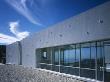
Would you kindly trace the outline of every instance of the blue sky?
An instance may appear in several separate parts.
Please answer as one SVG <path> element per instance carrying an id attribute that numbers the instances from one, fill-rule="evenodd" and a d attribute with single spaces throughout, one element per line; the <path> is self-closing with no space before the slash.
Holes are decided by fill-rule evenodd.
<path id="1" fill-rule="evenodd" d="M 0 43 L 3 44 L 9 44 L 16 41 L 21 40 L 26 37 L 30 35 L 35 32 L 37 32 L 41 30 L 59 22 L 76 15 L 87 10 L 103 3 L 110 0 L 0 0 Z"/>

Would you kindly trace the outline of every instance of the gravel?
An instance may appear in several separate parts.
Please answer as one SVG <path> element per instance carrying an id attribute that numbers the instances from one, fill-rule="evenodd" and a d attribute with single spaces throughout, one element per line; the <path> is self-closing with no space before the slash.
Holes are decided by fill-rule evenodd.
<path id="1" fill-rule="evenodd" d="M 77 79 L 79 78 L 72 75 L 65 74 L 51 71 L 43 69 L 36 68 L 34 69 L 35 68 L 30 68 L 21 66 L 13 65 L 0 65 L 0 82 L 86 82 L 88 81 L 84 81 L 84 78 L 83 80 L 79 79 Z M 90 81 L 88 82 L 93 82 L 94 81 Z"/>

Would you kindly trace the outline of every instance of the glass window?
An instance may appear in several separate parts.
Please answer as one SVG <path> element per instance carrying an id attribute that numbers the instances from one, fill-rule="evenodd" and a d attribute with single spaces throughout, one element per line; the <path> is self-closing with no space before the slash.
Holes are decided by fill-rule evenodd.
<path id="1" fill-rule="evenodd" d="M 105 70 L 106 68 L 104 75 L 105 73 L 105 82 L 109 82 L 110 80 L 110 68 L 109 70 L 110 66 L 110 41 L 105 41 L 104 44 L 104 48 L 105 60 Z"/>
<path id="2" fill-rule="evenodd" d="M 79 67 L 80 57 L 80 48 L 76 48 L 76 52 L 74 53 L 76 53 L 75 58 L 74 67 Z"/>
<path id="3" fill-rule="evenodd" d="M 103 52 L 103 47 L 97 47 L 97 63 L 98 67 L 103 66 L 103 55 L 102 50 Z"/>
<path id="4" fill-rule="evenodd" d="M 69 71 L 68 73 L 69 69 L 69 68 L 65 66 L 60 66 L 60 72 L 63 73 L 69 74 Z"/>
<path id="5" fill-rule="evenodd" d="M 109 44 L 105 44 L 104 49 L 105 58 L 105 62 L 106 64 L 110 64 L 110 45 Z"/>
<path id="6" fill-rule="evenodd" d="M 90 66 L 90 48 L 81 48 L 81 67 L 84 68 L 89 68 Z"/>
<path id="7" fill-rule="evenodd" d="M 59 51 L 56 47 L 53 52 L 53 56 L 52 61 L 53 59 L 53 64 L 58 65 L 59 65 Z"/>
<path id="8" fill-rule="evenodd" d="M 47 59 L 47 52 L 45 51 L 44 50 L 42 58 L 43 57 L 45 59 Z"/>
<path id="9" fill-rule="evenodd" d="M 41 59 L 40 63 L 46 63 L 45 60 L 44 56 L 44 52 L 48 53 L 47 52 L 47 50 L 45 49 L 41 49 L 41 50 L 40 54 L 41 53 L 40 57 L 41 55 L 40 61 Z"/>
<path id="10" fill-rule="evenodd" d="M 90 63 L 91 61 L 90 66 L 91 69 L 95 69 L 96 56 L 96 47 L 91 47 L 91 60 Z"/>
<path id="11" fill-rule="evenodd" d="M 69 53 L 68 55 L 69 50 L 64 50 L 64 65 L 68 65 L 68 61 Z"/>
<path id="12" fill-rule="evenodd" d="M 104 41 L 104 45 L 106 46 L 110 46 L 110 40 L 106 40 L 108 41 Z"/>
<path id="13" fill-rule="evenodd" d="M 91 47 L 96 47 L 96 42 L 92 42 L 90 43 Z"/>
<path id="14" fill-rule="evenodd" d="M 104 67 L 103 62 L 103 46 L 100 41 L 99 43 L 98 41 L 97 46 L 97 79 L 101 81 L 104 79 L 103 76 L 104 72 L 103 74 L 103 65 Z"/>
<path id="15" fill-rule="evenodd" d="M 95 79 L 95 70 L 86 69 L 82 69 L 80 70 L 81 76 L 81 77 L 85 77 L 93 79 Z"/>
<path id="16" fill-rule="evenodd" d="M 73 65 L 75 61 L 75 49 L 71 47 L 74 47 L 72 46 L 64 46 L 60 51 L 60 59 L 61 63 L 60 61 L 61 65 L 69 66 L 73 66 Z"/>
<path id="17" fill-rule="evenodd" d="M 52 62 L 53 66 L 52 64 L 52 70 L 55 71 L 59 72 L 60 71 L 59 68 L 60 68 L 59 63 L 59 55 L 60 57 L 59 52 L 59 48 L 53 48 L 52 57 Z"/>
<path id="18" fill-rule="evenodd" d="M 109 64 L 110 62 L 110 46 L 106 46 L 104 47 L 105 49 L 105 62 Z"/>
<path id="19" fill-rule="evenodd" d="M 41 49 L 41 59 L 40 63 L 44 63 L 49 64 L 51 63 L 51 52 L 50 48 L 46 48 L 48 49 Z"/>
<path id="20" fill-rule="evenodd" d="M 75 49 L 71 49 L 69 50 L 68 51 L 68 65 L 70 66 L 74 66 L 75 62 Z"/>

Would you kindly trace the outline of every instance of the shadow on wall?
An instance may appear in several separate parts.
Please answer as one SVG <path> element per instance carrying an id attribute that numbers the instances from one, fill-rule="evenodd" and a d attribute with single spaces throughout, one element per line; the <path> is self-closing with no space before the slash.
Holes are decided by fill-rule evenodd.
<path id="1" fill-rule="evenodd" d="M 6 62 L 6 46 L 4 45 L 0 45 L 0 63 L 1 63 L 5 64 Z"/>

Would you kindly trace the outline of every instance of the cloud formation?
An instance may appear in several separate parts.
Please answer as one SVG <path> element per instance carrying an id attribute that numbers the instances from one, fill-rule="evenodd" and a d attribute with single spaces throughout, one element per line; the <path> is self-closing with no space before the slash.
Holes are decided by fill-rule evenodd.
<path id="1" fill-rule="evenodd" d="M 26 37 L 29 36 L 29 32 L 26 31 L 22 32 L 21 32 L 18 30 L 19 26 L 19 22 L 17 21 L 15 22 L 10 22 L 9 24 L 10 28 L 10 32 L 12 32 L 16 37 L 17 38 L 20 40 L 21 40 Z"/>
<path id="2" fill-rule="evenodd" d="M 18 41 L 18 39 L 14 37 L 10 36 L 0 33 L 0 43 L 3 44 L 10 44 L 14 42 Z"/>
<path id="3" fill-rule="evenodd" d="M 41 25 L 38 21 L 39 20 L 35 20 L 31 12 L 27 6 L 27 2 L 28 0 L 6 0 L 6 3 L 7 1 L 9 5 L 10 4 L 15 10 L 26 18 L 32 23 L 34 24 Z M 29 3 L 32 4 L 33 2 L 33 0 L 31 0 L 28 1 L 32 1 Z"/>
<path id="4" fill-rule="evenodd" d="M 10 29 L 9 27 L 11 34 L 12 32 L 15 36 L 15 37 L 3 34 L 4 33 L 0 33 L 0 43 L 3 44 L 10 44 L 15 42 L 18 41 L 22 40 L 22 39 L 27 37 L 28 35 L 29 37 L 29 32 L 28 31 L 20 32 L 19 30 L 19 26 L 20 26 L 18 21 L 14 22 L 10 22 L 9 25 Z"/>

